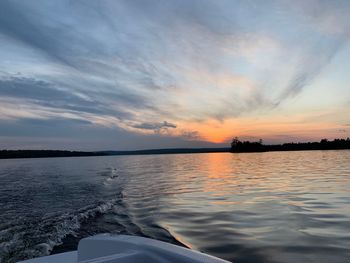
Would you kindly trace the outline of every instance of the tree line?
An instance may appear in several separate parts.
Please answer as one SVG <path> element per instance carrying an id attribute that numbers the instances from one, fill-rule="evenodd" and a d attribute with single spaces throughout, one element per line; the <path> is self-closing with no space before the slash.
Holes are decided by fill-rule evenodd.
<path id="1" fill-rule="evenodd" d="M 0 159 L 4 159 L 23 158 L 34 158 L 55 157 L 69 157 L 88 156 L 100 156 L 107 155 L 106 153 L 102 152 L 86 152 L 78 151 L 46 150 L 0 150 Z"/>
<path id="2" fill-rule="evenodd" d="M 231 143 L 231 152 L 254 152 L 277 151 L 287 151 L 310 150 L 327 150 L 346 149 L 350 149 L 350 138 L 344 139 L 337 139 L 331 140 L 323 139 L 319 142 L 312 142 L 300 143 L 302 142 L 294 143 L 288 143 L 273 145 L 267 145 L 263 144 L 262 140 L 256 141 L 250 142 L 252 141 L 240 141 L 236 136 Z"/>

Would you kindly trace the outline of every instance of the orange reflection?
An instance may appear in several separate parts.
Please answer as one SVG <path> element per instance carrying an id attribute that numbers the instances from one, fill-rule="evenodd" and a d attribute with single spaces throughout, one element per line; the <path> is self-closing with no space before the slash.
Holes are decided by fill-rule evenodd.
<path id="1" fill-rule="evenodd" d="M 240 154 L 220 153 L 204 154 L 202 162 L 206 166 L 201 168 L 202 173 L 205 178 L 202 182 L 202 191 L 211 196 L 211 204 L 219 206 L 224 205 L 238 205 L 244 203 L 254 203 L 272 200 L 278 198 L 270 196 L 269 192 L 274 189 L 278 189 L 283 192 L 289 192 L 289 188 L 293 186 L 293 177 L 284 177 L 281 171 L 280 164 L 274 165 L 273 158 L 270 159 L 265 157 L 260 153 Z M 243 192 L 247 193 L 248 190 L 252 194 L 241 196 Z M 266 153 L 274 155 L 274 153 Z"/>

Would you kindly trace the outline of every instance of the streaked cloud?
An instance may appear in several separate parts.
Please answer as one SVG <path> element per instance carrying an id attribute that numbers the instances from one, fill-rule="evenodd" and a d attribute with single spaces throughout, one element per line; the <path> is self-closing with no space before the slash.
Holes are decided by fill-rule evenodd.
<path id="1" fill-rule="evenodd" d="M 161 133 L 162 131 L 166 131 L 170 128 L 174 128 L 178 127 L 174 124 L 166 121 L 162 121 L 164 122 L 152 123 L 141 123 L 133 125 L 131 126 L 134 128 L 144 130 L 151 130 L 155 132 L 156 133 Z"/>
<path id="2" fill-rule="evenodd" d="M 109 131 L 137 137 L 131 144 L 142 145 L 142 136 L 154 136 L 160 140 L 154 147 L 167 147 L 166 141 L 189 141 L 194 145 L 195 141 L 223 142 L 232 135 L 243 134 L 254 137 L 254 132 L 262 135 L 288 133 L 288 129 L 273 130 L 273 125 L 262 125 L 261 118 L 265 123 L 278 122 L 282 115 L 290 115 L 290 111 L 294 111 L 293 120 L 302 121 L 297 115 L 304 109 L 308 112 L 308 107 L 298 107 L 298 98 L 304 96 L 304 91 L 315 84 L 320 76 L 327 75 L 329 67 L 340 52 L 347 52 L 350 30 L 349 1 L 214 1 L 208 0 L 148 1 L 31 1 L 3 0 L 0 4 L 0 57 L 0 124 L 10 130 L 23 129 L 18 135 L 24 136 L 27 124 L 29 133 L 30 127 L 41 127 L 40 134 L 54 136 L 61 133 L 67 138 L 74 137 L 82 127 L 94 135 L 90 139 L 108 135 Z M 332 102 L 332 107 L 339 108 L 344 98 L 350 97 L 348 92 Z M 324 120 L 318 118 L 319 126 L 330 128 L 328 117 L 326 125 Z M 315 93 L 308 100 L 316 109 Z M 48 132 L 57 122 L 55 134 Z M 335 127 L 340 119 L 332 116 Z M 341 121 L 347 121 L 348 114 Z M 263 126 L 270 128 L 263 132 Z"/>

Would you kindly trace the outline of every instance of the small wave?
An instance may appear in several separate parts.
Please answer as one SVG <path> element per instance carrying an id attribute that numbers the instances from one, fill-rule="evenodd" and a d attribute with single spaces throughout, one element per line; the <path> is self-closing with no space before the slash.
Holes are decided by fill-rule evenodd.
<path id="1" fill-rule="evenodd" d="M 102 173 L 100 174 L 105 178 L 103 182 L 104 185 L 108 186 L 112 184 L 119 176 L 117 172 L 117 169 L 113 167 L 112 167 L 108 169 Z"/>

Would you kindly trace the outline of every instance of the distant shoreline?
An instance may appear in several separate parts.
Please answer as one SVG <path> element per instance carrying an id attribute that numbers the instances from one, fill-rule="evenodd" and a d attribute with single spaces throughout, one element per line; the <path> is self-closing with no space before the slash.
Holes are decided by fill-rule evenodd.
<path id="1" fill-rule="evenodd" d="M 0 150 L 0 159 L 16 159 L 39 158 L 75 157 L 104 156 L 138 155 L 147 155 L 170 154 L 182 154 L 205 153 L 221 153 L 225 152 L 230 153 L 242 153 L 265 152 L 292 151 L 301 151 L 324 150 L 346 150 L 350 149 L 350 145 L 330 147 L 330 145 L 321 148 L 320 143 L 300 143 L 298 144 L 268 145 L 263 145 L 259 148 L 251 148 L 233 149 L 228 147 L 222 148 L 182 148 L 160 149 L 139 150 L 127 151 L 95 151 L 91 152 L 79 151 L 51 150 Z"/>
<path id="2" fill-rule="evenodd" d="M 68 157 L 78 157 L 101 156 L 110 156 L 133 155 L 145 155 L 168 154 L 180 154 L 203 153 L 211 153 L 226 152 L 230 152 L 230 148 L 184 148 L 162 149 L 136 150 L 128 151 L 96 151 L 92 152 L 76 151 L 54 150 L 0 150 L 0 159 L 39 158 L 45 158 Z"/>

